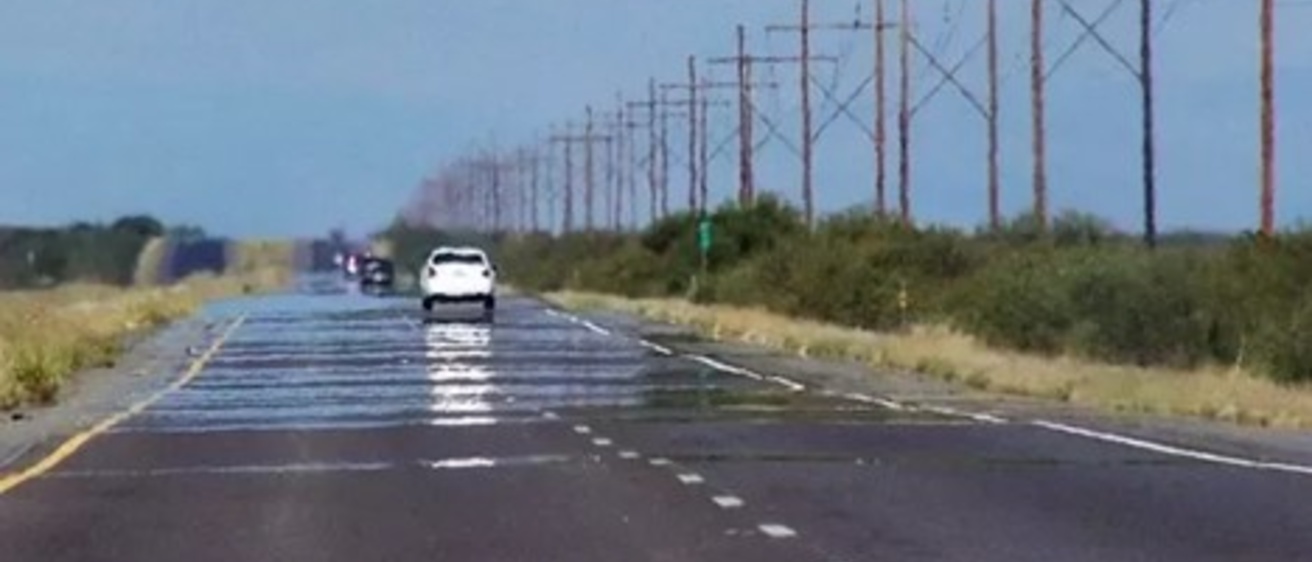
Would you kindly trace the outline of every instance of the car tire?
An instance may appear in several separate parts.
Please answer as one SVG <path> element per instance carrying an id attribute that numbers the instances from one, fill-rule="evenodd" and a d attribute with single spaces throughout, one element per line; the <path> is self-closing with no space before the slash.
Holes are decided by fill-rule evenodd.
<path id="1" fill-rule="evenodd" d="M 422 306 L 425 312 L 432 312 L 435 306 L 434 300 L 430 298 L 426 298 L 422 300 Z"/>
<path id="2" fill-rule="evenodd" d="M 491 311 L 495 310 L 496 306 L 496 300 L 494 296 L 489 296 L 484 298 L 483 303 L 483 309 L 486 311 Z"/>

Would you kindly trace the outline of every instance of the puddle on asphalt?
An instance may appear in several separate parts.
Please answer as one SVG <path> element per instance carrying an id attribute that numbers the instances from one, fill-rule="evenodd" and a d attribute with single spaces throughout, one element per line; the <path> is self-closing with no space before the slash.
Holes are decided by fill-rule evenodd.
<path id="1" fill-rule="evenodd" d="M 432 471 L 493 469 L 536 466 L 565 463 L 580 458 L 567 455 L 548 454 L 500 457 L 488 457 L 484 456 L 396 462 L 386 461 L 357 461 L 245 465 L 171 467 L 134 470 L 64 470 L 47 474 L 46 478 L 80 479 L 91 478 L 131 478 L 200 475 L 285 475 L 366 472 L 418 469 Z"/>

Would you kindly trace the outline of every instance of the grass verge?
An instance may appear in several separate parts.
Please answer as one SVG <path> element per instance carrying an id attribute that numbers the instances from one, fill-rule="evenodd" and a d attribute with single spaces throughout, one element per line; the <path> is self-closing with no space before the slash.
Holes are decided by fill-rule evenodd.
<path id="1" fill-rule="evenodd" d="M 253 270 L 247 274 L 221 277 L 199 276 L 169 287 L 122 288 L 99 285 L 68 285 L 49 290 L 0 293 L 0 411 L 28 404 L 45 404 L 53 402 L 70 375 L 84 369 L 111 366 L 122 353 L 127 336 L 149 330 L 191 314 L 207 300 L 280 286 L 281 274 L 265 270 Z"/>
<path id="2" fill-rule="evenodd" d="M 680 299 L 632 299 L 592 293 L 560 292 L 543 295 L 549 301 L 566 308 L 612 310 L 691 327 L 704 336 L 720 340 L 740 341 L 806 356 L 852 360 L 877 368 L 918 371 L 985 391 L 1049 399 L 1113 411 L 1192 416 L 1254 426 L 1312 429 L 1312 387 L 1280 384 L 1239 369 L 1214 367 L 1191 370 L 1113 366 L 1062 356 L 1048 357 L 1000 350 L 986 346 L 970 336 L 938 326 L 920 326 L 902 333 L 878 333 L 782 316 L 761 309 L 695 304 Z"/>

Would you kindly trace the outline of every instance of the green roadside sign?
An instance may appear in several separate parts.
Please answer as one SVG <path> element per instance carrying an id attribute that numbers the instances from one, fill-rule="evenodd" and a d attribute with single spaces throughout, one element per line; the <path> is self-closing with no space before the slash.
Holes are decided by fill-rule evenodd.
<path id="1" fill-rule="evenodd" d="M 698 225 L 698 245 L 702 254 L 706 254 L 710 251 L 713 239 L 712 234 L 712 224 L 711 220 L 707 218 L 703 218 Z"/>

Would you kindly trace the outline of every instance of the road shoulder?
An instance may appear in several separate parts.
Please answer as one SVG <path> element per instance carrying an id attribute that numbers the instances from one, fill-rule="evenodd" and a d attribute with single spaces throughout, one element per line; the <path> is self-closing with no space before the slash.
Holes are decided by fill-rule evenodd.
<path id="1" fill-rule="evenodd" d="M 188 366 L 213 340 L 221 335 L 224 323 L 218 320 L 194 316 L 173 323 L 158 331 L 138 337 L 112 367 L 92 369 L 75 374 L 61 392 L 58 402 L 50 406 L 26 407 L 4 413 L 0 421 L 0 475 L 17 471 L 45 455 L 62 441 L 159 392 L 184 374 Z"/>
<path id="2" fill-rule="evenodd" d="M 821 392 L 865 396 L 873 399 L 929 409 L 943 409 L 970 417 L 983 416 L 1014 424 L 1028 424 L 1051 429 L 1055 426 L 1086 430 L 1082 435 L 1066 432 L 1073 437 L 1093 438 L 1151 450 L 1164 449 L 1177 456 L 1203 458 L 1213 455 L 1240 462 L 1233 465 L 1277 469 L 1290 464 L 1296 472 L 1312 474 L 1312 432 L 1242 426 L 1217 421 L 1145 414 L 1108 412 L 1062 402 L 989 393 L 924 374 L 907 371 L 877 370 L 857 362 L 802 357 L 736 341 L 709 341 L 692 328 L 638 317 L 624 312 L 592 309 L 571 311 L 583 319 L 606 327 L 613 332 L 655 343 L 679 353 L 708 357 L 765 376 L 791 380 Z"/>

